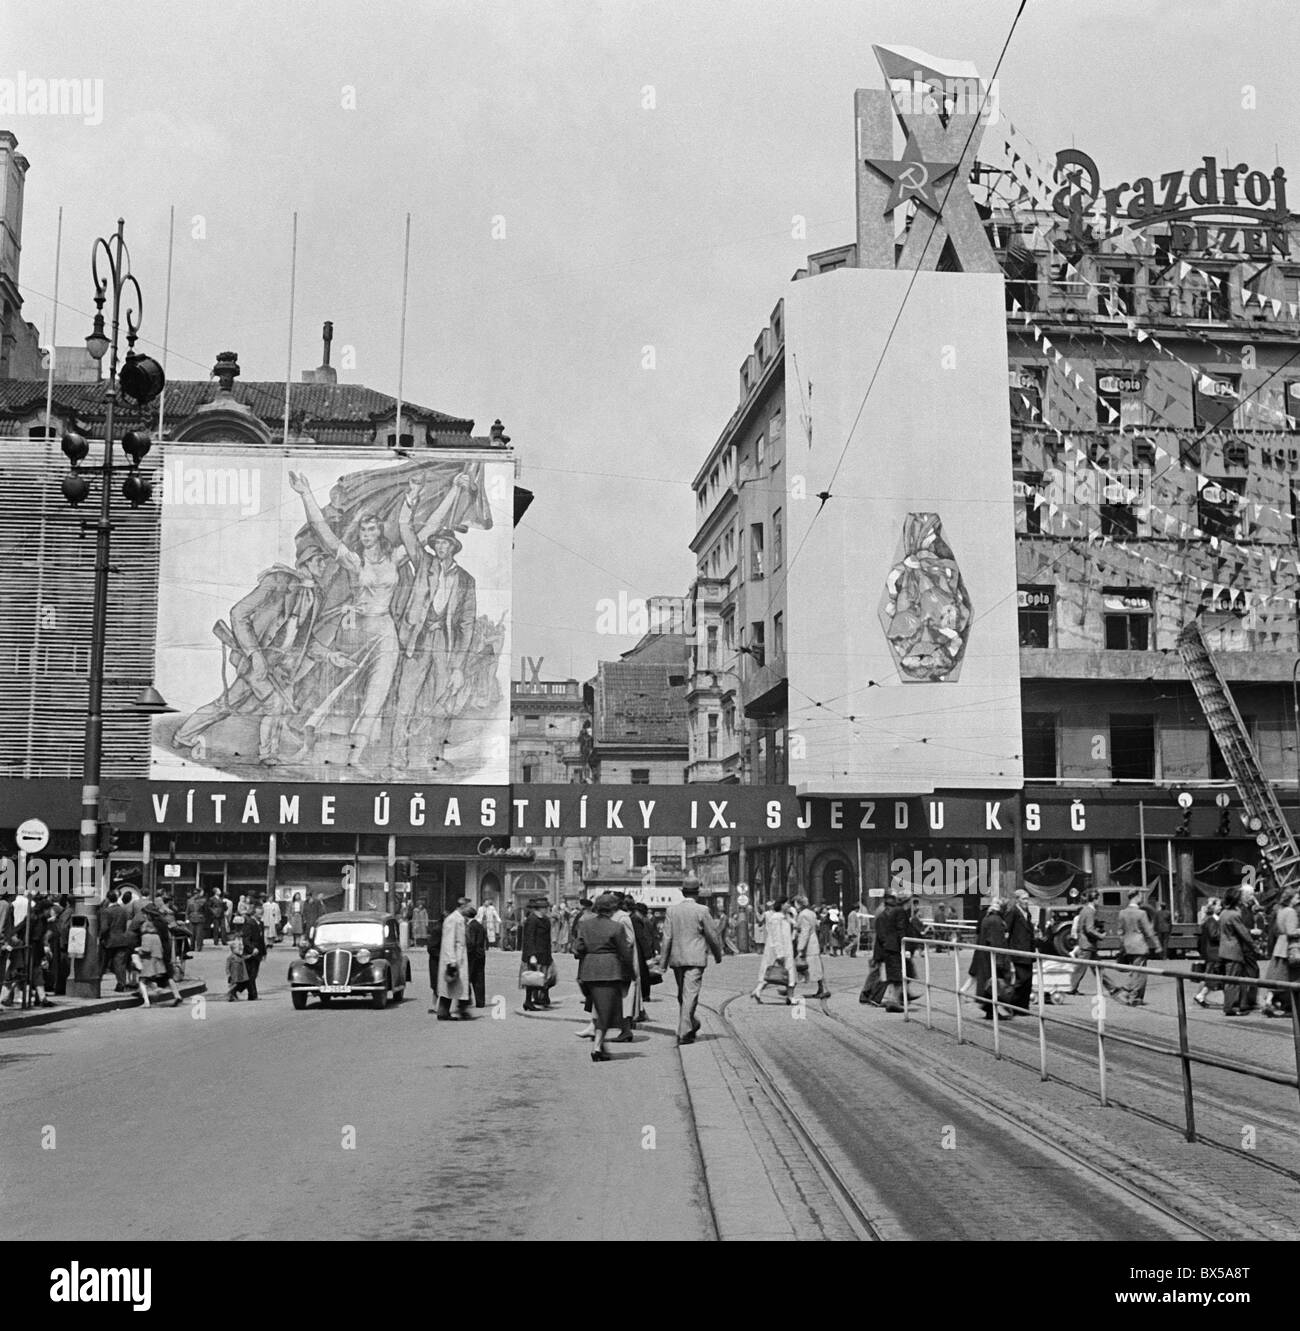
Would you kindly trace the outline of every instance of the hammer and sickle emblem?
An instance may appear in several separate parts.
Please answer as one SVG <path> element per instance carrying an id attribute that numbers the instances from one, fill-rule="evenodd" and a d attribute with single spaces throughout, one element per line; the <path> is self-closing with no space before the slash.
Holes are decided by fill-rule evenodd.
<path id="1" fill-rule="evenodd" d="M 915 162 L 907 165 L 899 174 L 899 180 L 910 192 L 918 192 L 924 189 L 929 182 L 929 172 L 924 163 Z"/>

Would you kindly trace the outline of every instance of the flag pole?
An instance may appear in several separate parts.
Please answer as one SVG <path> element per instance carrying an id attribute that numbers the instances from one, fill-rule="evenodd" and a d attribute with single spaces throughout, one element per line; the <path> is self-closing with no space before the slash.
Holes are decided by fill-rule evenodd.
<path id="1" fill-rule="evenodd" d="M 48 367 L 45 418 L 46 436 L 51 438 L 52 424 L 52 404 L 55 369 L 60 274 L 61 262 L 61 244 L 63 209 L 61 204 L 58 213 L 52 323 L 48 348 Z"/>
<path id="2" fill-rule="evenodd" d="M 291 279 L 289 309 L 288 360 L 286 374 L 283 438 L 284 447 L 288 447 L 290 414 L 290 398 L 292 378 L 293 335 L 294 327 L 294 311 L 296 288 L 296 267 L 298 214 L 295 210 L 293 214 L 292 231 Z"/>
<path id="3" fill-rule="evenodd" d="M 164 372 L 164 387 L 159 396 L 158 436 L 160 444 L 164 437 L 164 415 L 166 391 L 165 384 L 165 372 L 167 367 L 169 336 L 174 244 L 174 224 L 175 208 L 172 204 L 169 213 L 169 239 L 164 324 L 162 351 L 162 365 Z"/>
<path id="4" fill-rule="evenodd" d="M 402 437 L 401 430 L 404 383 L 404 366 L 408 289 L 410 226 L 411 219 L 408 211 L 405 220 L 405 232 L 402 289 L 401 317 L 399 339 L 399 358 L 395 430 L 395 447 L 400 449 Z"/>

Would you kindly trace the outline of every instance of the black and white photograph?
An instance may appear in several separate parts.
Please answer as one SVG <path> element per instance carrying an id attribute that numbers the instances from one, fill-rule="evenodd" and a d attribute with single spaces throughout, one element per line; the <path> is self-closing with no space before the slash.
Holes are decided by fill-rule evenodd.
<path id="1" fill-rule="evenodd" d="M 326 1313 L 305 1242 L 629 1243 L 648 1274 L 663 1242 L 932 1243 L 944 1280 L 901 1283 L 902 1315 L 975 1309 L 988 1263 L 1037 1275 L 1044 1315 L 1169 1305 L 1282 1312 L 1295 1298 L 1279 1244 L 1300 1240 L 1300 127 L 1300 8 L 1285 0 L 233 0 L 10 0 L 0 15 L 0 1232 L 22 1309 L 82 1303 L 192 1317 L 200 1243 L 265 1244 L 245 1293 L 266 1316 Z M 343 1279 L 338 1314 L 400 1300 L 394 1251 L 374 1279 Z"/>

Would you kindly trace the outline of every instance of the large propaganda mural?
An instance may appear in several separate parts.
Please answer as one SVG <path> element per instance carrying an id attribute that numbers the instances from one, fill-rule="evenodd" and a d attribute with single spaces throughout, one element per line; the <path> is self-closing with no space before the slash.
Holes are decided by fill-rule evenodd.
<path id="1" fill-rule="evenodd" d="M 509 689 L 513 463 L 458 453 L 377 465 L 375 452 L 178 449 L 165 462 L 156 680 L 179 714 L 154 719 L 152 778 L 189 780 L 422 781 L 489 784 L 508 781 Z"/>

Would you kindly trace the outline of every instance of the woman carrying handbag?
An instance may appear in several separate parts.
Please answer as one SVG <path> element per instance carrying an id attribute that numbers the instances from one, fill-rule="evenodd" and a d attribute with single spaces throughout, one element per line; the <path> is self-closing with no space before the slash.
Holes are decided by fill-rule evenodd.
<path id="1" fill-rule="evenodd" d="M 784 910 L 788 898 L 780 897 L 771 903 L 763 918 L 764 949 L 760 962 L 760 979 L 751 996 L 761 1005 L 763 992 L 770 984 L 784 989 L 785 1004 L 792 1004 L 791 994 L 795 980 L 795 957 L 790 922 Z"/>

